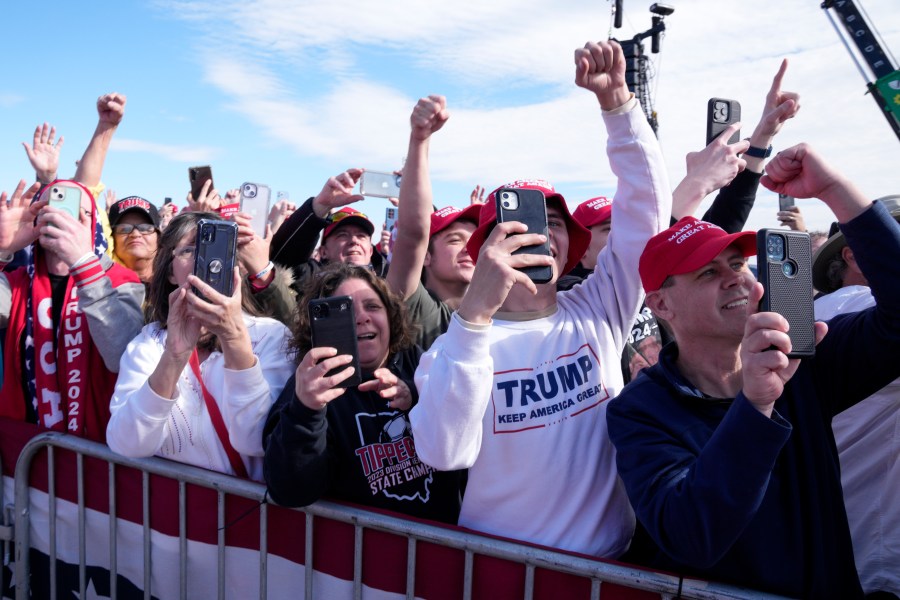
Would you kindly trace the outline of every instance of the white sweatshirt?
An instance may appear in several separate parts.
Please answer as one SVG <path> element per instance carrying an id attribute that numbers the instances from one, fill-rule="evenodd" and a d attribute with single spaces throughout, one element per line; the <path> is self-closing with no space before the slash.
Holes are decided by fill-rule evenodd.
<path id="1" fill-rule="evenodd" d="M 419 458 L 440 470 L 470 468 L 459 524 L 472 529 L 595 556 L 616 557 L 626 550 L 634 530 L 634 515 L 616 470 L 614 449 L 606 432 L 606 405 L 624 387 L 619 358 L 643 298 L 638 271 L 638 259 L 648 239 L 668 226 L 671 210 L 671 195 L 659 145 L 635 101 L 626 110 L 603 114 L 609 134 L 608 155 L 619 184 L 613 207 L 613 228 L 593 274 L 585 282 L 557 295 L 557 311 L 549 316 L 521 321 L 494 319 L 492 325 L 482 328 L 465 323 L 455 313 L 449 329 L 422 358 L 415 377 L 421 398 L 410 414 Z"/>
<path id="2" fill-rule="evenodd" d="M 235 474 L 209 416 L 201 390 L 190 367 L 186 367 L 179 378 L 176 399 L 163 398 L 152 390 L 148 382 L 164 351 L 167 332 L 154 323 L 144 327 L 141 332 L 127 347 L 110 407 L 111 417 L 107 427 L 107 442 L 111 449 L 125 456 L 136 457 L 158 456 L 224 473 Z M 222 352 L 214 352 L 199 365 L 203 382 L 218 404 L 232 445 L 241 455 L 248 473 L 253 480 L 262 481 L 262 430 L 269 410 L 295 368 L 287 350 L 289 331 L 283 324 L 273 319 L 244 316 L 256 362 L 252 368 L 237 371 L 225 368 Z"/>

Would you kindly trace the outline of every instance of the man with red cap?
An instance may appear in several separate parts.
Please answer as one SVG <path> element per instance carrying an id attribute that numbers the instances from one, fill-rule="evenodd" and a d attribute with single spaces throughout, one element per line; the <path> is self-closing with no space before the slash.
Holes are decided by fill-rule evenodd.
<path id="1" fill-rule="evenodd" d="M 411 128 L 409 145 L 398 205 L 397 237 L 394 243 L 391 267 L 386 279 L 392 290 L 404 299 L 413 319 L 420 327 L 417 343 L 426 351 L 438 336 L 448 329 L 452 312 L 457 309 L 470 283 L 474 269 L 474 260 L 469 256 L 466 245 L 478 223 L 481 205 L 476 203 L 463 210 L 452 206 L 434 211 L 432 203 L 432 194 L 428 166 L 430 139 L 432 134 L 441 129 L 449 117 L 445 97 L 433 95 L 417 101 L 410 118 Z"/>
<path id="2" fill-rule="evenodd" d="M 362 195 L 354 194 L 353 189 L 364 170 L 352 168 L 336 176 L 329 178 L 318 195 L 310 198 L 285 221 L 274 234 L 270 247 L 270 258 L 274 263 L 292 268 L 296 287 L 301 287 L 308 278 L 321 269 L 324 263 L 336 261 L 363 266 L 370 265 L 377 274 L 384 276 L 388 268 L 380 254 L 374 251 L 371 239 L 375 228 L 368 216 L 347 205 L 364 199 Z M 312 258 L 321 232 L 322 241 L 319 251 L 319 260 Z"/>
<path id="3" fill-rule="evenodd" d="M 781 315 L 756 310 L 764 291 L 748 269 L 746 257 L 756 253 L 754 232 L 729 234 L 712 224 L 687 217 L 649 241 L 640 259 L 640 273 L 650 309 L 669 324 L 676 340 L 664 348 L 658 361 L 611 402 L 607 413 L 609 432 L 617 451 L 617 465 L 638 519 L 649 535 L 648 547 L 636 548 L 629 560 L 690 576 L 728 582 L 790 597 L 862 598 L 841 489 L 838 459 L 831 427 L 832 417 L 900 376 L 900 285 L 900 228 L 880 202 L 873 203 L 803 143 L 777 154 L 761 181 L 768 189 L 800 198 L 820 197 L 833 211 L 878 301 L 872 309 L 816 324 L 816 357 L 791 360 L 787 322 Z"/>
<path id="4" fill-rule="evenodd" d="M 574 269 L 558 279 L 557 290 L 566 290 L 581 282 L 592 273 L 596 265 L 598 254 L 606 245 L 611 225 L 612 199 L 600 195 L 600 197 L 592 198 L 578 205 L 572 214 L 573 219 L 591 232 L 590 243 L 584 255 Z"/>
<path id="5" fill-rule="evenodd" d="M 470 469 L 459 524 L 476 530 L 596 556 L 617 557 L 629 547 L 635 519 L 615 470 L 614 451 L 605 428 L 606 403 L 624 386 L 618 360 L 642 299 L 637 269 L 640 248 L 669 222 L 672 200 L 660 148 L 642 112 L 625 84 L 623 51 L 615 41 L 589 43 L 575 52 L 576 83 L 597 95 L 609 135 L 607 147 L 610 163 L 619 183 L 614 207 L 616 228 L 593 276 L 571 291 L 556 293 L 556 280 L 576 266 L 588 247 L 591 233 L 572 218 L 563 197 L 543 180 L 520 180 L 504 187 L 541 191 L 546 200 L 549 239 L 516 221 L 496 223 L 496 189 L 488 198 L 467 247 L 476 264 L 471 283 L 447 330 L 422 358 L 415 377 L 420 396 L 410 415 L 420 459 L 440 470 Z M 548 283 L 535 284 L 520 268 L 549 265 L 553 275 Z M 550 256 L 515 253 L 516 249 L 549 241 Z"/>

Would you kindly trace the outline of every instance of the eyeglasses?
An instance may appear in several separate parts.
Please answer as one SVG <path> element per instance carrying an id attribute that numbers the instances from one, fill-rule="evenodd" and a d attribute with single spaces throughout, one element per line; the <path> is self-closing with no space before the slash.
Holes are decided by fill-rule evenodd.
<path id="1" fill-rule="evenodd" d="M 141 235 L 147 235 L 156 231 L 156 227 L 150 223 L 142 223 L 138 224 L 118 224 L 113 227 L 113 233 L 117 235 L 129 235 L 136 229 Z"/>
<path id="2" fill-rule="evenodd" d="M 173 256 L 177 259 L 188 261 L 193 260 L 195 253 L 195 247 L 196 246 L 192 245 L 175 248 L 173 251 Z"/>

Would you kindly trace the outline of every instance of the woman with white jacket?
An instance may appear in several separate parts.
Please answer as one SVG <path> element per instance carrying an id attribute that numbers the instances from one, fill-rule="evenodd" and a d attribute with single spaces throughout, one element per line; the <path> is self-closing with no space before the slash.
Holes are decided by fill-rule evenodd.
<path id="1" fill-rule="evenodd" d="M 217 214 L 188 212 L 173 219 L 160 238 L 150 289 L 149 323 L 127 347 L 110 407 L 112 415 L 107 428 L 107 442 L 114 451 L 130 457 L 158 456 L 222 472 L 262 480 L 262 429 L 267 413 L 293 371 L 293 362 L 287 352 L 288 330 L 281 322 L 258 316 L 246 286 L 235 268 L 233 296 L 221 295 L 193 274 L 197 222 L 201 219 L 218 219 Z M 192 287 L 203 293 L 202 297 L 192 291 Z"/>

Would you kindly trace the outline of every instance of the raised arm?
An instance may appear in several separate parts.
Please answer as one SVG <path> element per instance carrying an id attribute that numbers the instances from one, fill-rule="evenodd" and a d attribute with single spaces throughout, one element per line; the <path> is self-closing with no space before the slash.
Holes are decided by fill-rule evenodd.
<path id="1" fill-rule="evenodd" d="M 782 90 L 781 86 L 789 62 L 784 58 L 772 82 L 771 86 L 766 96 L 762 117 L 749 139 L 751 148 L 766 150 L 771 144 L 774 138 L 780 131 L 786 121 L 796 116 L 800 109 L 799 94 Z M 747 169 L 756 173 L 762 173 L 767 158 L 745 155 Z"/>
<path id="2" fill-rule="evenodd" d="M 333 209 L 362 200 L 363 195 L 353 194 L 353 190 L 362 173 L 362 169 L 352 168 L 336 176 L 329 178 L 317 196 L 309 199 L 298 209 L 275 231 L 270 248 L 270 257 L 272 261 L 293 268 L 300 266 L 311 258 L 321 232 L 327 224 L 326 220 Z"/>
<path id="3" fill-rule="evenodd" d="M 64 143 L 64 139 L 61 135 L 55 143 L 54 139 L 56 134 L 56 128 L 45 122 L 43 126 L 38 125 L 35 130 L 31 147 L 23 141 L 23 146 L 36 175 L 36 181 L 41 184 L 46 185 L 57 179 L 59 160 L 59 155 Z"/>
<path id="4" fill-rule="evenodd" d="M 673 220 L 693 214 L 705 196 L 718 189 L 719 193 L 702 219 L 713 223 L 732 233 L 742 230 L 755 202 L 760 177 L 763 172 L 769 147 L 786 121 L 796 115 L 800 107 L 798 94 L 780 90 L 788 62 L 783 60 L 766 95 L 762 116 L 749 139 L 731 145 L 740 153 L 741 169 L 734 177 L 723 183 L 716 183 L 714 179 L 711 186 L 704 186 L 695 181 L 693 186 L 682 187 L 693 178 L 691 171 L 691 156 L 688 157 L 688 175 L 676 190 L 673 205 Z M 709 146 L 720 140 L 727 140 L 733 130 L 728 130 Z"/>
<path id="5" fill-rule="evenodd" d="M 21 179 L 10 198 L 5 191 L 0 194 L 0 254 L 12 254 L 26 247 L 37 239 L 39 232 L 35 224 L 35 220 L 41 208 L 47 205 L 49 200 L 45 199 L 32 205 L 32 201 L 40 188 L 40 184 L 36 183 L 26 189 L 26 181 Z"/>
<path id="6" fill-rule="evenodd" d="M 392 290 L 405 300 L 411 296 L 418 286 L 427 249 L 430 229 L 430 216 L 433 210 L 432 193 L 428 165 L 430 137 L 443 126 L 449 117 L 445 97 L 433 95 L 419 100 L 410 117 L 411 129 L 408 152 L 400 191 L 397 233 L 393 248 L 391 268 L 386 279 Z"/>
<path id="7" fill-rule="evenodd" d="M 746 161 L 741 155 L 750 145 L 750 141 L 742 140 L 730 145 L 727 141 L 735 131 L 739 130 L 741 123 L 732 123 L 720 135 L 701 151 L 688 153 L 686 157 L 686 176 L 673 191 L 672 221 L 676 221 L 686 216 L 692 216 L 707 195 L 729 184 L 746 166 Z"/>
<path id="8" fill-rule="evenodd" d="M 614 42 L 587 43 L 575 53 L 576 83 L 596 94 L 603 109 L 602 116 L 608 135 L 606 147 L 609 167 L 617 177 L 617 187 L 612 208 L 612 226 L 607 245 L 599 254 L 594 274 L 582 284 L 564 293 L 565 298 L 582 304 L 613 337 L 614 343 L 624 346 L 626 338 L 643 298 L 638 271 L 638 264 L 641 251 L 651 237 L 669 225 L 672 197 L 661 149 L 638 103 L 628 91 L 624 81 L 624 60 L 620 46 Z M 589 66 L 597 71 L 585 74 Z"/>
<path id="9" fill-rule="evenodd" d="M 124 115 L 126 100 L 124 95 L 116 93 L 102 95 L 97 101 L 98 123 L 94 133 L 78 165 L 74 180 L 90 188 L 95 187 L 100 183 L 103 169 L 111 140 Z"/>
<path id="10" fill-rule="evenodd" d="M 575 51 L 576 74 L 575 79 L 576 84 L 595 94 L 603 110 L 612 111 L 625 105 L 632 97 L 625 81 L 625 67 L 624 56 L 618 42 L 611 41 L 597 43 L 589 42 Z"/>

